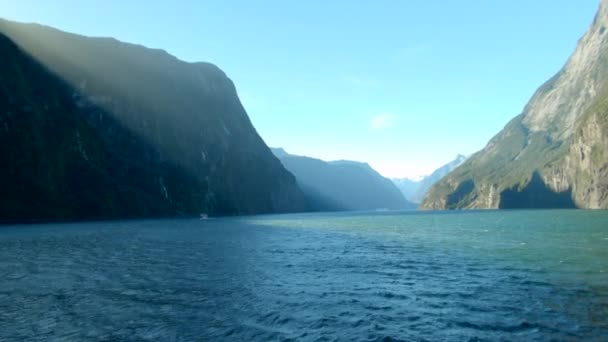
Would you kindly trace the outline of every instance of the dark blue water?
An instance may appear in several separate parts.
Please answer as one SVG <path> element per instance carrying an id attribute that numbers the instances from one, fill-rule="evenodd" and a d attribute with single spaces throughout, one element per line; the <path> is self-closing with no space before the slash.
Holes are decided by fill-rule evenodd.
<path id="1" fill-rule="evenodd" d="M 608 340 L 608 212 L 570 211 L 517 211 L 513 212 L 289 215 L 232 219 L 137 221 L 98 223 L 0 227 L 0 341 L 46 341 L 51 340 L 90 341 L 295 340 L 344 341 L 359 340 L 382 341 L 574 340 L 603 341 Z"/>

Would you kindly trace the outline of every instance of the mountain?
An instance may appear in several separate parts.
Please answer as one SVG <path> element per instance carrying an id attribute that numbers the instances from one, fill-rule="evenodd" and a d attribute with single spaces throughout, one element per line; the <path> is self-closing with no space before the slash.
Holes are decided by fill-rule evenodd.
<path id="1" fill-rule="evenodd" d="M 41 26 L 0 20 L 1 63 L 0 68 L 0 157 L 4 165 L 0 170 L 0 220 L 47 219 L 82 219 L 193 215 L 203 212 L 213 215 L 227 215 L 301 211 L 307 208 L 304 196 L 294 178 L 271 152 L 256 132 L 240 102 L 233 84 L 220 69 L 208 63 L 185 63 L 163 51 L 120 42 L 109 38 L 88 38 Z"/>
<path id="2" fill-rule="evenodd" d="M 602 0 L 596 17 L 587 33 L 579 41 L 575 51 L 563 68 L 557 74 L 538 89 L 521 114 L 517 116 L 482 149 L 432 188 L 421 206 L 426 209 L 489 208 L 608 208 L 608 0 Z"/>
<path id="3" fill-rule="evenodd" d="M 466 160 L 466 157 L 462 155 L 458 155 L 455 159 L 439 168 L 429 175 L 418 180 L 414 180 L 406 178 L 402 179 L 393 179 L 393 181 L 406 198 L 409 201 L 415 203 L 421 203 L 429 189 L 436 183 L 460 165 Z"/>
<path id="4" fill-rule="evenodd" d="M 391 181 L 383 177 L 366 163 L 350 161 L 341 161 L 327 162 L 317 159 L 289 154 L 282 149 L 271 149 L 289 171 L 294 174 L 299 185 L 306 195 L 311 206 L 316 210 L 343 211 L 341 210 L 416 209 L 415 205 L 407 201 Z"/>
<path id="5" fill-rule="evenodd" d="M 422 181 L 429 176 L 420 177 L 415 179 L 405 178 L 396 178 L 391 180 L 400 191 L 407 200 L 413 203 L 420 203 L 420 201 L 416 201 L 415 193 L 417 193 L 420 188 Z"/>

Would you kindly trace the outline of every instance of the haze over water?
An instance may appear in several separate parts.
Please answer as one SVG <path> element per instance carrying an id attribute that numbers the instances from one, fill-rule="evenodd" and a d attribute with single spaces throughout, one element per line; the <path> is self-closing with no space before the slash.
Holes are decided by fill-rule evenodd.
<path id="1" fill-rule="evenodd" d="M 245 340 L 249 339 L 346 340 L 599 340 L 608 335 L 608 211 L 493 211 L 485 212 L 308 214 L 196 220 L 129 221 L 0 227 L 0 341 L 67 339 L 72 340 Z"/>

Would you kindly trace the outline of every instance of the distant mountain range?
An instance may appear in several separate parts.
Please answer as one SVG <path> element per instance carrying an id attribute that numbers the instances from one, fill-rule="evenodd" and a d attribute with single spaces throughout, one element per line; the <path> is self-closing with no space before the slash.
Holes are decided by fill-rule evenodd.
<path id="1" fill-rule="evenodd" d="M 63 220 L 190 215 L 230 215 L 303 211 L 308 210 L 305 197 L 293 177 L 274 156 L 255 130 L 238 98 L 234 84 L 218 67 L 207 63 L 185 63 L 163 51 L 125 43 L 109 38 L 89 38 L 34 24 L 24 24 L 0 20 L 0 157 L 3 165 L 0 169 L 0 220 L 59 219 Z"/>
<path id="2" fill-rule="evenodd" d="M 459 166 L 466 160 L 466 157 L 462 155 L 458 155 L 454 160 L 442 166 L 429 175 L 415 179 L 404 178 L 400 179 L 392 179 L 393 183 L 398 187 L 408 201 L 415 203 L 421 203 L 428 190 L 437 182 Z"/>
<path id="3" fill-rule="evenodd" d="M 388 179 L 383 177 L 366 163 L 350 161 L 338 161 L 328 162 L 308 157 L 292 155 L 280 148 L 273 148 L 272 151 L 295 177 L 299 185 L 307 197 L 311 206 L 317 210 L 367 210 L 390 209 L 394 210 L 415 209 L 416 205 L 406 200 L 394 184 Z"/>
<path id="4" fill-rule="evenodd" d="M 326 162 L 318 159 L 292 155 L 281 149 L 270 150 L 252 125 L 238 97 L 235 86 L 222 70 L 210 63 L 185 63 L 163 51 L 111 39 L 86 37 L 35 24 L 23 24 L 0 19 L 0 159 L 4 163 L 0 171 L 0 220 L 64 220 L 199 215 L 229 215 L 328 210 L 414 209 L 419 201 L 421 209 L 536 208 L 608 208 L 608 0 L 603 0 L 594 21 L 563 68 L 537 90 L 521 114 L 512 119 L 483 149 L 466 159 L 460 156 L 423 179 L 385 179 L 367 164 L 349 161 Z"/>
<path id="5" fill-rule="evenodd" d="M 391 179 L 403 194 L 407 200 L 413 203 L 421 203 L 428 190 L 436 183 L 463 163 L 468 158 L 460 154 L 455 157 L 455 159 L 439 168 L 429 175 L 414 179 L 408 178 L 397 178 Z"/>
<path id="6" fill-rule="evenodd" d="M 472 156 L 460 167 L 432 187 L 421 206 L 425 209 L 502 208 L 599 208 L 608 209 L 608 0 L 602 0 L 597 14 L 590 28 L 580 40 L 572 56 L 560 71 L 538 89 L 520 115 L 511 120 L 502 131 L 492 138 L 485 148 Z"/>

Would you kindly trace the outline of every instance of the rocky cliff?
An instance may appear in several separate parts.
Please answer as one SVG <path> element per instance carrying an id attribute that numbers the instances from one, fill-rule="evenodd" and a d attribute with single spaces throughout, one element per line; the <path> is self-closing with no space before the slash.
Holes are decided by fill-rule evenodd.
<path id="1" fill-rule="evenodd" d="M 608 155 L 607 126 L 608 106 L 608 0 L 602 0 L 596 17 L 587 33 L 581 38 L 575 51 L 561 71 L 539 88 L 521 114 L 516 117 L 481 150 L 432 188 L 423 202 L 422 209 L 484 208 L 553 208 L 557 207 L 608 208 Z"/>
<path id="2" fill-rule="evenodd" d="M 195 215 L 202 212 L 223 215 L 302 211 L 306 209 L 305 199 L 294 178 L 281 164 L 257 134 L 239 100 L 234 86 L 220 69 L 208 63 L 185 63 L 160 50 L 154 50 L 105 38 L 88 38 L 37 25 L 28 25 L 0 20 L 2 51 L 0 69 L 0 157 L 4 166 L 0 169 L 0 186 L 3 190 L 0 206 L 0 219 L 71 219 Z"/>

